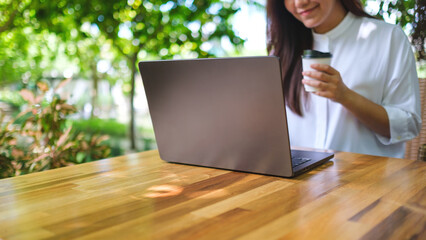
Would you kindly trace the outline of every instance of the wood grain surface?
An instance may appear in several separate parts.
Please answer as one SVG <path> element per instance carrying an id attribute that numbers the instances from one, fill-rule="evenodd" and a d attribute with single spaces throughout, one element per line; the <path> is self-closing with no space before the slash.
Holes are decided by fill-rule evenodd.
<path id="1" fill-rule="evenodd" d="M 426 239 L 426 162 L 338 152 L 333 160 L 314 170 L 296 178 L 290 179 L 176 164 L 166 163 L 160 159 L 157 151 L 148 151 L 44 172 L 0 180 L 0 239 L 216 239 L 415 239 Z"/>

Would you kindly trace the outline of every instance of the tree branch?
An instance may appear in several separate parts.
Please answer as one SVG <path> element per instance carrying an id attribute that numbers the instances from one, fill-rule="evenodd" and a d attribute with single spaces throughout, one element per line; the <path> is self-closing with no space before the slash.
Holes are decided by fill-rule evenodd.
<path id="1" fill-rule="evenodd" d="M 105 32 L 107 34 L 108 38 L 112 40 L 112 43 L 115 48 L 128 60 L 130 61 L 132 60 L 131 57 L 124 53 L 123 49 L 118 45 L 115 39 L 116 39 L 116 36 L 114 36 L 113 32 L 108 32 L 106 28 L 101 25 L 103 32 Z"/>
<path id="2" fill-rule="evenodd" d="M 11 26 L 13 26 L 13 22 L 15 19 L 15 18 L 19 12 L 22 12 L 30 6 L 32 2 L 32 0 L 28 1 L 22 9 L 19 9 L 19 4 L 20 6 L 21 1 L 12 0 L 8 6 L 7 8 L 12 10 L 13 8 L 13 11 L 10 16 L 7 22 L 2 26 L 0 26 L 0 33 L 1 33 L 10 29 L 11 29 Z M 16 8 L 14 7 L 16 4 Z"/>
<path id="3" fill-rule="evenodd" d="M 9 28 L 12 24 L 19 10 L 17 7 L 12 13 L 9 18 L 7 22 L 2 26 L 0 26 L 0 33 L 5 32 L 3 31 L 9 30 Z M 13 4 L 16 1 L 11 1 L 10 6 L 9 4 L 8 8 L 12 8 Z"/>

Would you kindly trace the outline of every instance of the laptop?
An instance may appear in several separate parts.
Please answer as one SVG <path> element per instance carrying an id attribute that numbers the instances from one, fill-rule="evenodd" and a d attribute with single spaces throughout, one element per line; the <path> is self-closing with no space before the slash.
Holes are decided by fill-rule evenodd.
<path id="1" fill-rule="evenodd" d="M 259 57 L 215 58 L 205 59 L 147 61 L 140 62 L 139 67 L 146 95 L 160 158 L 168 162 L 179 163 L 284 177 L 294 177 L 333 158 L 333 153 L 295 150 L 291 150 L 289 140 L 286 116 L 285 99 L 283 95 L 279 58 L 271 56 Z"/>

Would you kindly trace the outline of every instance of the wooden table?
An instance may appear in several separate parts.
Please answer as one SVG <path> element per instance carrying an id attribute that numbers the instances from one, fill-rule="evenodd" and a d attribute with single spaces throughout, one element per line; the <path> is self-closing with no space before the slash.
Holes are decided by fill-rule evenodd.
<path id="1" fill-rule="evenodd" d="M 160 160 L 157 150 L 124 156 L 7 179 L 0 180 L 0 239 L 216 239 L 416 239 L 426 239 L 426 162 L 370 156 L 343 152 L 337 153 L 334 160 L 312 171 L 294 179 L 289 179 L 168 163 Z"/>

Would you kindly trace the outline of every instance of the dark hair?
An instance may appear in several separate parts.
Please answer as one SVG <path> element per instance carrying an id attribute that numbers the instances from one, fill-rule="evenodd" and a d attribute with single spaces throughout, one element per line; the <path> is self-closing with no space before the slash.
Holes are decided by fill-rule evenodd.
<path id="1" fill-rule="evenodd" d="M 305 27 L 303 23 L 296 19 L 285 7 L 284 0 L 268 0 L 266 5 L 267 11 L 267 50 L 270 55 L 274 55 L 280 57 L 283 76 L 283 91 L 287 105 L 292 111 L 301 116 L 303 115 L 301 105 L 301 97 L 308 98 L 307 92 L 301 90 L 303 87 L 301 82 L 302 76 L 302 67 L 301 56 L 304 50 L 313 48 L 313 37 L 311 29 Z M 343 7 L 348 11 L 357 16 L 361 16 L 372 17 L 364 11 L 360 0 L 341 0 Z"/>

